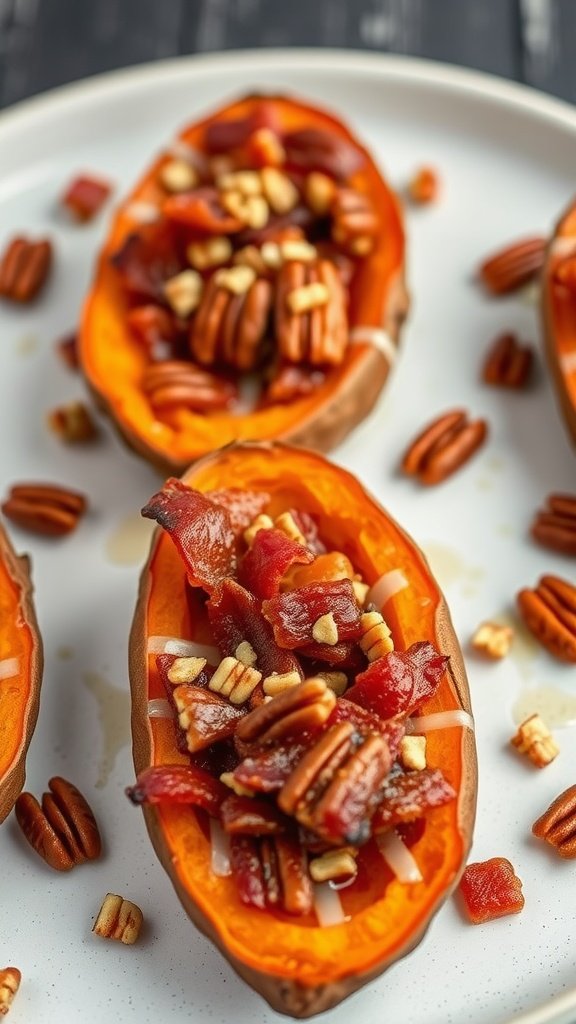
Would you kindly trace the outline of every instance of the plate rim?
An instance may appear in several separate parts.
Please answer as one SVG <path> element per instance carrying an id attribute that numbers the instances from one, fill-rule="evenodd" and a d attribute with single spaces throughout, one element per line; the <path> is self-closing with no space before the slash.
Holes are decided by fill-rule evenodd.
<path id="1" fill-rule="evenodd" d="M 177 80 L 183 77 L 199 77 L 225 70 L 243 70 L 249 67 L 256 76 L 268 70 L 320 72 L 327 75 L 332 72 L 363 77 L 374 76 L 384 80 L 432 86 L 463 96 L 488 100 L 514 111 L 524 113 L 576 133 L 576 108 L 567 101 L 542 93 L 532 86 L 506 79 L 494 74 L 433 60 L 386 53 L 373 53 L 355 49 L 306 47 L 280 48 L 271 47 L 264 49 L 242 49 L 183 55 L 146 62 L 100 73 L 58 86 L 36 95 L 18 101 L 0 110 L 0 132 L 18 129 L 28 120 L 32 121 L 46 113 L 61 113 L 71 106 L 88 104 L 104 100 L 118 89 L 135 92 L 154 82 Z"/>
<path id="2" fill-rule="evenodd" d="M 256 77 L 271 71 L 306 71 L 327 76 L 331 74 L 362 78 L 375 77 L 383 81 L 434 87 L 464 98 L 489 101 L 514 113 L 521 113 L 576 135 L 576 107 L 567 101 L 541 92 L 532 86 L 504 78 L 496 74 L 424 58 L 356 49 L 323 47 L 267 47 L 238 49 L 181 55 L 136 64 L 99 73 L 54 87 L 0 109 L 0 136 L 19 130 L 46 114 L 65 115 L 86 105 L 102 103 L 117 91 L 136 93 L 154 83 L 160 84 L 187 78 L 198 78 L 224 71 L 250 69 Z M 504 1024 L 566 1024 L 568 1014 L 576 1009 L 576 986 L 556 994 L 548 1000 L 505 1020 Z"/>

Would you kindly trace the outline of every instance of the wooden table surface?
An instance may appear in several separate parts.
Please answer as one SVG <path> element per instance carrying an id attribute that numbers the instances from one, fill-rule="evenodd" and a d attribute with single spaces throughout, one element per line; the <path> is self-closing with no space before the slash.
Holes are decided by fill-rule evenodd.
<path id="1" fill-rule="evenodd" d="M 286 46 L 321 46 L 363 48 L 369 51 L 401 53 L 455 63 L 515 79 L 576 103 L 576 0 L 0 0 L 0 107 L 53 87 L 109 69 L 194 52 L 255 47 Z"/>

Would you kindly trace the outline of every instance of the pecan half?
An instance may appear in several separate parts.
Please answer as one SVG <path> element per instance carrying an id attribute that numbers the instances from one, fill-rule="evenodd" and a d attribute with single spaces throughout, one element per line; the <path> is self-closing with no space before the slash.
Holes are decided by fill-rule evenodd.
<path id="1" fill-rule="evenodd" d="M 489 385 L 504 387 L 512 389 L 521 389 L 528 383 L 533 365 L 533 350 L 528 346 L 521 345 L 514 334 L 506 333 L 496 338 L 487 355 L 482 372 L 482 380 Z"/>
<path id="2" fill-rule="evenodd" d="M 518 593 L 517 598 L 519 609 L 528 628 L 542 645 L 558 659 L 569 662 L 576 662 L 576 587 L 567 581 L 551 575 L 544 575 L 535 589 L 525 588 Z"/>
<path id="3" fill-rule="evenodd" d="M 319 677 L 313 677 L 296 686 L 289 688 L 268 702 L 260 705 L 243 718 L 238 724 L 235 735 L 241 742 L 260 745 L 278 741 L 288 736 L 297 735 L 318 729 L 325 723 L 336 703 L 335 695 Z"/>
<path id="4" fill-rule="evenodd" d="M 7 967 L 0 970 L 0 1015 L 5 1015 L 8 1013 L 12 1003 L 18 991 L 21 981 L 21 974 L 20 970 L 14 967 Z"/>
<path id="5" fill-rule="evenodd" d="M 423 166 L 416 170 L 408 183 L 407 192 L 409 199 L 414 203 L 421 205 L 429 204 L 435 202 L 438 197 L 440 189 L 440 182 L 438 173 L 433 167 L 427 166 Z"/>
<path id="6" fill-rule="evenodd" d="M 137 905 L 116 894 L 108 893 L 105 898 L 92 929 L 94 933 L 102 937 L 116 940 L 128 944 L 134 944 L 139 936 L 143 921 L 143 914 Z"/>
<path id="7" fill-rule="evenodd" d="M 278 273 L 275 309 L 275 322 L 277 343 L 280 357 L 290 363 L 308 363 L 313 366 L 336 365 L 342 361 L 348 341 L 348 322 L 346 293 L 336 266 L 332 261 L 324 259 L 313 262 L 291 261 L 284 264 Z M 303 289 L 316 284 L 324 285 L 326 299 L 301 312 L 293 311 L 299 305 L 289 298 Z"/>
<path id="8" fill-rule="evenodd" d="M 421 484 L 432 485 L 440 483 L 464 465 L 484 442 L 487 435 L 487 422 L 482 419 L 469 422 L 466 411 L 456 410 L 444 414 L 428 425 L 409 446 L 402 459 L 402 469 L 405 474 L 415 476 Z"/>
<path id="9" fill-rule="evenodd" d="M 380 225 L 377 213 L 371 201 L 367 195 L 350 188 L 338 188 L 331 205 L 332 224 L 331 235 L 333 241 L 347 253 L 354 256 L 365 256 L 372 250 Z"/>
<path id="10" fill-rule="evenodd" d="M 544 262 L 546 245 L 546 239 L 539 237 L 531 237 L 511 244 L 499 250 L 484 261 L 479 268 L 479 275 L 486 289 L 493 294 L 498 295 L 504 294 L 514 291 L 535 277 L 542 267 Z"/>
<path id="11" fill-rule="evenodd" d="M 262 345 L 266 335 L 272 302 L 272 286 L 269 280 L 255 276 L 252 271 L 252 281 L 244 291 L 236 293 L 223 283 L 217 272 L 207 283 L 190 332 L 190 348 L 193 357 L 205 367 L 220 361 L 243 371 L 253 369 L 261 359 Z M 233 270 L 248 270 L 248 268 L 237 267 Z"/>
<path id="12" fill-rule="evenodd" d="M 538 512 L 531 528 L 531 535 L 542 546 L 570 555 L 576 555 L 576 495 L 562 494 L 550 494 L 547 499 L 547 508 Z"/>
<path id="13" fill-rule="evenodd" d="M 532 827 L 532 833 L 539 838 L 543 839 L 555 848 L 559 856 L 568 859 L 576 859 L 576 785 L 573 785 L 562 792 L 550 805 L 544 813 L 534 823 Z"/>
<path id="14" fill-rule="evenodd" d="M 88 443 L 96 440 L 99 434 L 98 429 L 89 409 L 83 402 L 77 401 L 55 408 L 48 413 L 48 424 L 51 430 L 63 441 L 68 444 L 77 444 Z"/>
<path id="15" fill-rule="evenodd" d="M 151 405 L 157 410 L 167 410 L 185 408 L 198 412 L 204 412 L 227 408 L 238 393 L 235 385 L 228 379 L 212 374 L 187 361 L 169 360 L 161 363 L 151 364 L 146 368 L 142 380 L 142 389 L 149 399 Z"/>
<path id="16" fill-rule="evenodd" d="M 0 259 L 0 295 L 15 302 L 27 303 L 33 300 L 41 290 L 48 277 L 52 261 L 53 249 L 49 240 L 43 239 L 34 242 L 20 236 L 11 241 Z"/>
<path id="17" fill-rule="evenodd" d="M 12 486 L 6 499 L 0 507 L 4 515 L 23 529 L 49 536 L 63 536 L 73 531 L 87 508 L 86 498 L 81 494 L 56 485 L 50 485 L 35 483 L 23 483 Z"/>
<path id="18" fill-rule="evenodd" d="M 42 794 L 42 807 L 31 793 L 24 792 L 18 797 L 15 807 L 16 818 L 25 837 L 34 850 L 55 870 L 66 871 L 85 861 L 97 859 L 101 852 L 101 840 L 97 824 L 92 811 L 86 800 L 74 785 L 60 777 L 53 777 L 48 784 L 51 792 Z"/>

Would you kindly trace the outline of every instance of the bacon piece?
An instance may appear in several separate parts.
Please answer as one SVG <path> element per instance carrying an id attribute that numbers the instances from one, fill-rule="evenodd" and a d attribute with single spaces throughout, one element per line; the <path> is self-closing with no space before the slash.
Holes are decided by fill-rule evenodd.
<path id="1" fill-rule="evenodd" d="M 217 584 L 234 572 L 236 559 L 235 538 L 230 515 L 225 508 L 216 504 L 201 493 L 190 488 L 177 479 L 171 478 L 165 484 L 162 490 L 156 493 L 142 510 L 142 515 L 159 523 L 170 535 L 185 565 L 189 582 L 193 586 L 198 586 L 211 593 Z"/>
<path id="2" fill-rule="evenodd" d="M 146 769 L 138 775 L 135 785 L 127 788 L 124 792 L 135 805 L 176 804 L 191 805 L 201 807 L 214 817 L 218 817 L 223 803 L 227 797 L 230 790 L 208 772 L 199 767 L 182 765 L 156 765 Z"/>
<path id="3" fill-rule="evenodd" d="M 120 275 L 123 284 L 130 293 L 164 302 L 163 286 L 165 281 L 179 273 L 185 266 L 185 261 L 179 252 L 175 233 L 171 226 L 162 220 L 151 224 L 143 225 L 139 230 L 128 235 L 120 247 L 111 257 L 111 261 Z"/>
<path id="4" fill-rule="evenodd" d="M 258 515 L 262 513 L 270 501 L 270 495 L 264 492 L 245 490 L 238 488 L 228 488 L 212 491 L 206 491 L 205 496 L 228 511 L 234 532 L 237 536 L 242 533 Z"/>
<path id="5" fill-rule="evenodd" d="M 460 889 L 468 915 L 472 923 L 477 924 L 500 917 L 521 912 L 525 902 L 522 893 L 522 883 L 515 873 L 514 867 L 508 859 L 501 857 L 495 857 L 486 861 L 469 864 L 466 868 L 460 883 Z"/>
<path id="6" fill-rule="evenodd" d="M 181 323 L 168 309 L 155 303 L 148 303 L 131 308 L 126 314 L 126 322 L 134 337 L 143 347 L 150 360 L 154 362 L 160 362 L 173 358 L 177 348 L 177 343 L 182 340 L 184 334 Z"/>
<path id="7" fill-rule="evenodd" d="M 319 671 L 326 670 L 326 663 L 354 676 L 366 669 L 367 659 L 357 643 L 350 641 L 337 644 L 333 646 L 325 644 L 313 643 L 300 648 L 298 654 L 309 659 L 313 663 L 323 663 Z"/>
<path id="8" fill-rule="evenodd" d="M 273 627 L 275 639 L 279 646 L 290 649 L 307 648 L 307 656 L 316 656 L 317 644 L 314 648 L 313 628 L 317 620 L 331 613 L 337 626 L 339 642 L 358 639 L 360 632 L 360 615 L 351 581 L 346 579 L 316 584 L 310 584 L 296 590 L 286 592 L 263 602 L 263 613 Z"/>
<path id="9" fill-rule="evenodd" d="M 305 511 L 294 509 L 290 509 L 289 511 L 305 539 L 307 547 L 316 555 L 326 553 L 326 547 L 320 538 L 318 526 L 313 516 Z"/>
<path id="10" fill-rule="evenodd" d="M 300 171 L 320 171 L 339 180 L 346 180 L 364 164 L 364 156 L 358 148 L 332 132 L 314 128 L 305 128 L 292 131 L 284 136 L 283 142 L 286 153 L 287 166 Z"/>
<path id="11" fill-rule="evenodd" d="M 280 674 L 296 670 L 302 678 L 302 672 L 297 659 L 291 652 L 279 648 L 276 643 L 270 626 L 261 613 L 258 600 L 233 579 L 226 579 L 212 595 L 206 606 L 215 641 L 224 656 L 233 655 L 241 642 L 246 641 L 250 643 L 257 655 L 257 667 L 265 677 L 275 672 Z"/>
<path id="12" fill-rule="evenodd" d="M 205 129 L 204 144 L 207 153 L 212 155 L 221 154 L 227 154 L 232 150 L 238 149 L 247 143 L 251 135 L 261 129 L 266 128 L 276 135 L 280 134 L 280 123 L 274 105 L 264 99 L 246 117 L 232 119 L 222 119 L 209 122 Z"/>
<path id="13" fill-rule="evenodd" d="M 425 769 L 404 774 L 397 774 L 388 780 L 384 787 L 382 800 L 375 813 L 372 824 L 374 833 L 384 831 L 400 823 L 411 822 L 425 815 L 428 810 L 449 803 L 456 795 L 455 791 L 439 769 Z"/>
<path id="14" fill-rule="evenodd" d="M 167 220 L 183 226 L 192 231 L 221 236 L 239 232 L 244 226 L 243 222 L 225 211 L 220 202 L 219 194 L 216 188 L 208 186 L 189 192 L 172 195 L 165 199 L 162 207 L 162 211 Z"/>
<path id="15" fill-rule="evenodd" d="M 339 698 L 329 720 L 328 726 L 343 721 L 350 722 L 358 733 L 364 736 L 374 733 L 382 735 L 387 741 L 392 761 L 397 757 L 401 741 L 405 733 L 405 718 L 401 717 L 384 720 L 372 712 L 344 698 Z"/>
<path id="16" fill-rule="evenodd" d="M 231 836 L 231 864 L 241 901 L 247 905 L 263 909 L 267 907 L 280 907 L 288 913 L 300 916 L 310 912 L 313 900 L 312 884 L 308 874 L 306 854 L 296 839 L 282 836 L 272 839 L 259 840 L 246 836 Z"/>
<path id="17" fill-rule="evenodd" d="M 281 579 L 289 567 L 295 563 L 308 564 L 314 560 L 314 555 L 299 543 L 293 540 L 280 530 L 270 529 L 257 531 L 251 546 L 245 555 L 239 567 L 239 581 L 260 600 L 271 598 L 278 593 Z"/>
<path id="18" fill-rule="evenodd" d="M 361 844 L 370 838 L 370 819 L 378 803 L 380 786 L 391 768 L 391 759 L 387 744 L 382 736 L 370 735 L 338 771 L 312 811 L 308 825 L 323 838 L 335 844 L 344 843 Z"/>
<path id="19" fill-rule="evenodd" d="M 401 713 L 408 715 L 425 699 L 435 693 L 446 667 L 448 659 L 438 653 L 428 641 L 414 643 L 406 652 L 393 651 L 373 662 L 364 672 L 357 676 L 356 684 L 346 692 L 346 698 L 373 712 L 383 719 L 389 719 Z"/>
<path id="20" fill-rule="evenodd" d="M 189 684 L 185 684 L 175 688 L 173 696 L 179 715 L 180 726 L 185 731 L 188 750 L 192 753 L 202 750 L 217 742 L 227 739 L 233 735 L 239 719 L 246 713 L 210 691 Z"/>
<path id="21" fill-rule="evenodd" d="M 86 175 L 81 175 L 74 179 L 68 187 L 61 200 L 62 204 L 68 209 L 75 219 L 81 222 L 88 222 L 94 218 L 110 194 L 112 187 L 109 183 Z"/>
<path id="22" fill-rule="evenodd" d="M 246 756 L 236 767 L 233 772 L 235 780 L 240 784 L 259 792 L 268 793 L 279 791 L 287 780 L 307 749 L 306 745 L 295 742 L 288 745 L 284 745 L 253 755 Z"/>
<path id="23" fill-rule="evenodd" d="M 243 836 L 232 836 L 230 846 L 230 861 L 240 900 L 246 905 L 255 907 L 262 910 L 266 909 L 266 890 L 263 869 L 257 840 L 251 837 Z"/>
<path id="24" fill-rule="evenodd" d="M 274 840 L 277 866 L 281 884 L 283 908 L 287 913 L 300 916 L 308 913 L 312 910 L 313 898 L 312 882 L 309 875 L 306 855 L 300 843 L 294 838 L 287 836 L 282 836 Z"/>
<path id="25" fill-rule="evenodd" d="M 261 799 L 232 794 L 225 799 L 221 807 L 221 821 L 225 831 L 232 835 L 251 835 L 255 836 L 272 835 L 278 835 L 286 831 L 288 821 L 275 806 Z"/>

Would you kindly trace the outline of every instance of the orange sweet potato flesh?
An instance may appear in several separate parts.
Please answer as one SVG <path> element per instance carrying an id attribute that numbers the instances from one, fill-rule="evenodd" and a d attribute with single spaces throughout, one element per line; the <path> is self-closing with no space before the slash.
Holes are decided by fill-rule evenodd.
<path id="1" fill-rule="evenodd" d="M 42 646 L 32 600 L 32 589 L 28 557 L 16 555 L 5 531 L 0 524 L 0 663 L 6 659 L 17 659 L 17 673 L 0 679 L 0 823 L 7 816 L 23 787 L 25 778 L 25 758 L 37 719 L 43 664 Z"/>
<path id="2" fill-rule="evenodd" d="M 203 416 L 184 409 L 172 413 L 170 423 L 157 419 L 140 385 L 147 358 L 125 324 L 126 298 L 109 259 L 136 225 L 129 205 L 135 201 L 157 204 L 164 195 L 156 180 L 161 162 L 158 158 L 119 208 L 100 256 L 95 279 L 85 304 L 80 333 L 80 355 L 85 377 L 97 401 L 111 417 L 123 437 L 134 450 L 166 472 L 182 472 L 197 458 L 236 439 L 279 439 L 325 451 L 332 449 L 371 411 L 389 373 L 389 357 L 373 343 L 364 340 L 350 345 L 343 361 L 310 396 L 238 415 L 224 410 Z M 319 109 L 283 96 L 268 97 L 284 131 L 310 127 L 329 131 L 350 142 L 365 156 L 363 167 L 347 180 L 350 186 L 369 195 L 381 219 L 382 228 L 372 252 L 362 260 L 352 288 L 349 313 L 350 327 L 384 328 L 394 348 L 409 303 L 404 283 L 405 240 L 399 204 L 367 151 L 339 120 Z M 184 129 L 179 138 L 201 151 L 205 128 L 213 119 L 247 117 L 261 101 L 261 97 L 249 96 Z"/>
<path id="3" fill-rule="evenodd" d="M 476 758 L 473 734 L 468 728 L 455 727 L 428 734 L 428 763 L 441 767 L 458 793 L 455 801 L 433 811 L 423 836 L 413 848 L 425 881 L 407 886 L 387 875 L 379 857 L 362 892 L 341 891 L 343 907 L 350 920 L 327 928 L 319 928 L 315 916 L 295 920 L 247 908 L 239 900 L 233 880 L 211 874 L 209 841 L 192 809 L 170 806 L 144 808 L 153 844 L 192 920 L 214 941 L 239 974 L 278 1011 L 303 1018 L 330 1008 L 377 975 L 419 943 L 432 917 L 460 879 L 470 844 L 476 797 Z M 398 567 L 411 584 L 386 603 L 383 610 L 399 648 L 429 638 L 451 661 L 437 694 L 422 707 L 422 713 L 457 708 L 470 709 L 468 688 L 461 655 L 444 601 L 421 552 L 353 476 L 314 453 L 279 444 L 242 444 L 230 446 L 197 463 L 183 478 L 201 491 L 224 487 L 228 481 L 271 494 L 271 515 L 292 506 L 316 516 L 326 545 L 345 552 L 367 581 L 373 583 L 385 572 Z M 183 599 L 184 568 L 168 536 L 157 531 L 141 581 L 140 593 L 131 635 L 130 662 L 134 762 L 137 773 L 148 766 L 186 760 L 176 751 L 174 723 L 148 716 L 148 700 L 164 696 L 153 658 L 146 655 L 147 636 L 157 635 L 185 637 L 204 643 L 211 641 L 204 622 Z"/>
<path id="4" fill-rule="evenodd" d="M 555 385 L 558 401 L 573 441 L 576 445 L 576 266 L 573 287 L 569 288 L 556 281 L 556 274 L 561 263 L 572 255 L 576 263 L 576 201 L 570 207 L 560 220 L 552 236 L 548 249 L 542 277 L 542 310 L 544 325 L 545 346 L 549 365 Z"/>

